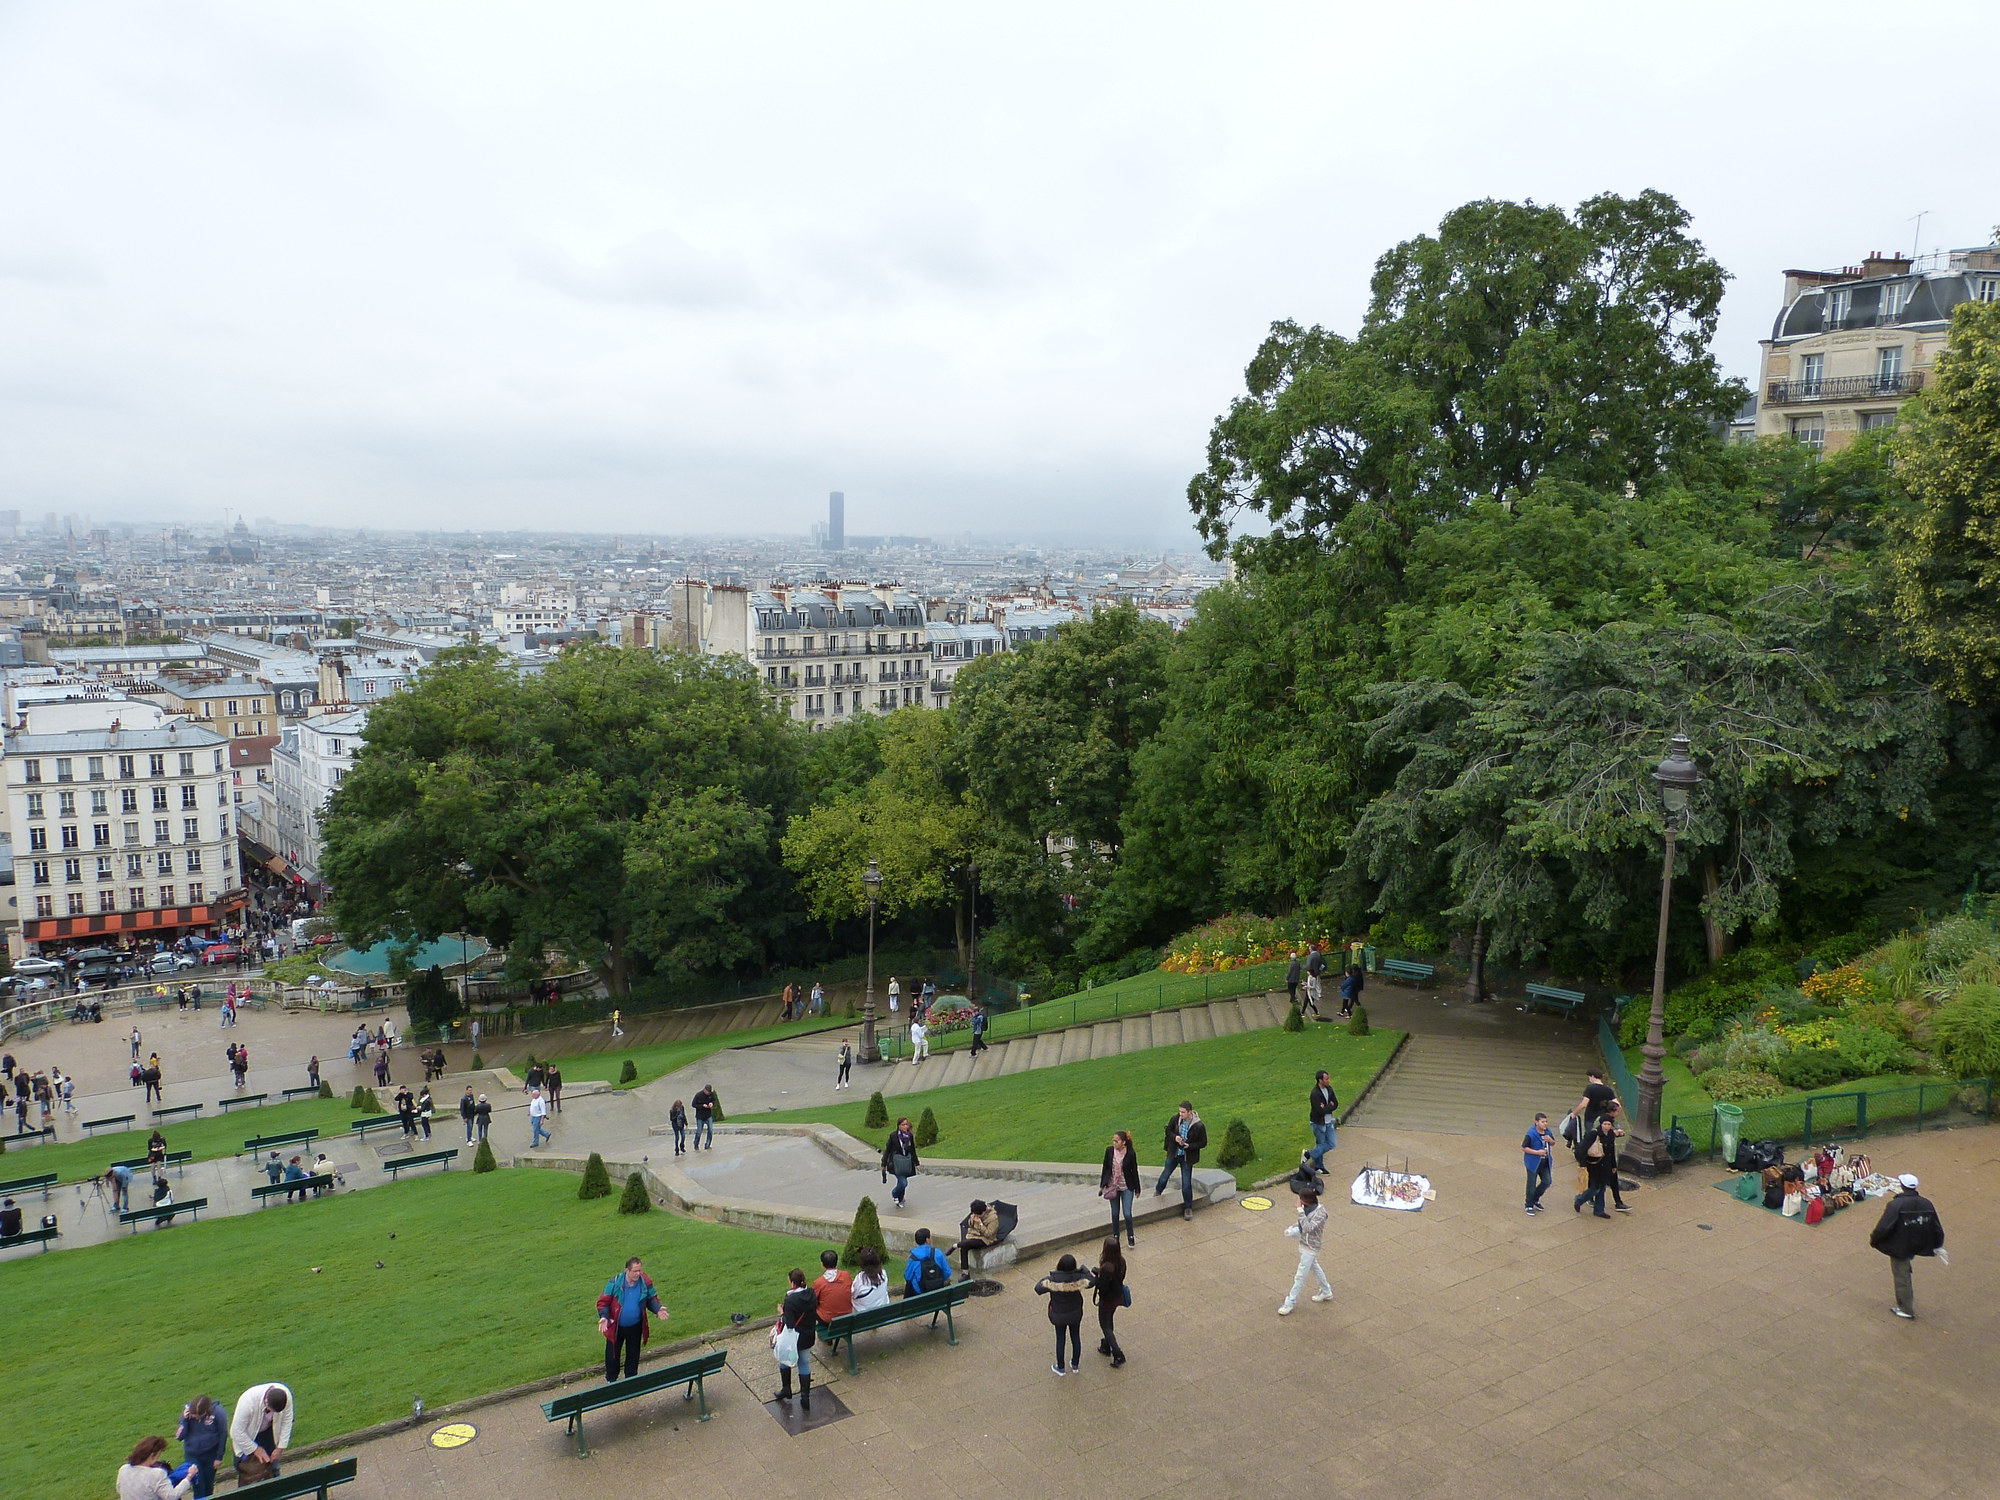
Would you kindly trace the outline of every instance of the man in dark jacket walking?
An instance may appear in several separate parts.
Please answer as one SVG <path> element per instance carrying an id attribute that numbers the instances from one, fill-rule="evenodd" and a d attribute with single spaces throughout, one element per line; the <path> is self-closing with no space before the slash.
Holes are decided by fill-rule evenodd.
<path id="1" fill-rule="evenodd" d="M 1895 1316 L 1914 1320 L 1912 1265 L 1914 1256 L 1934 1256 L 1947 1265 L 1941 1221 L 1933 1204 L 1918 1193 L 1919 1181 L 1914 1175 L 1904 1174 L 1898 1179 L 1902 1190 L 1888 1201 L 1882 1216 L 1871 1235 L 1871 1246 L 1890 1258 L 1896 1297 Z"/>
<path id="2" fill-rule="evenodd" d="M 1302 975 L 1301 956 L 1296 950 L 1292 955 L 1287 971 L 1285 981 L 1291 1006 L 1295 1007 L 1299 1004 L 1298 991 Z"/>
<path id="3" fill-rule="evenodd" d="M 1336 1125 L 1338 1102 L 1326 1069 L 1317 1073 L 1314 1087 L 1309 1097 L 1309 1122 L 1316 1145 L 1308 1154 L 1316 1171 L 1324 1171 L 1324 1156 L 1330 1151 L 1337 1148 Z"/>
<path id="4" fill-rule="evenodd" d="M 1184 1221 L 1193 1219 L 1192 1172 L 1207 1141 L 1205 1126 L 1190 1101 L 1184 1100 L 1175 1115 L 1169 1117 L 1164 1134 L 1165 1165 L 1156 1185 L 1156 1197 L 1162 1195 L 1177 1168 L 1181 1176 Z"/>
<path id="5" fill-rule="evenodd" d="M 1363 991 L 1364 981 L 1363 971 L 1359 966 L 1349 968 L 1340 985 L 1341 1007 L 1340 1014 L 1344 1017 L 1351 1017 Z"/>
<path id="6" fill-rule="evenodd" d="M 1307 995 L 1301 1010 L 1302 1017 L 1308 1010 L 1319 1019 L 1319 1003 L 1322 997 L 1322 982 L 1325 969 L 1325 957 L 1318 947 L 1312 947 L 1306 959 L 1305 968 Z"/>
<path id="7" fill-rule="evenodd" d="M 706 1084 L 694 1095 L 693 1102 L 695 1121 L 693 1149 L 701 1150 L 705 1133 L 708 1147 L 713 1151 L 713 1120 L 719 1104 L 719 1098 L 712 1084 Z"/>

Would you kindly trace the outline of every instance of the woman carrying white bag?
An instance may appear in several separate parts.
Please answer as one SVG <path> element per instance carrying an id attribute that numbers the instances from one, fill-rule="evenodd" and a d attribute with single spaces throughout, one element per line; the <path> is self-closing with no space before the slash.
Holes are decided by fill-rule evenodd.
<path id="1" fill-rule="evenodd" d="M 781 1387 L 773 1399 L 783 1402 L 791 1401 L 793 1369 L 798 1371 L 800 1410 L 810 1412 L 811 1366 L 810 1351 L 816 1340 L 817 1298 L 808 1285 L 805 1271 L 795 1268 L 789 1274 L 790 1288 L 782 1300 L 778 1319 L 771 1332 L 771 1344 L 779 1366 Z"/>

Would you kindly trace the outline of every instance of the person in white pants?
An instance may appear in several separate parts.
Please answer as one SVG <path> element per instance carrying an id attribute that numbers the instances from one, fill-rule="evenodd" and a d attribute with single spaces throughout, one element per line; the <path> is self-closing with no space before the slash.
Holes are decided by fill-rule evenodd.
<path id="1" fill-rule="evenodd" d="M 913 1065 L 929 1057 L 928 1027 L 920 1021 L 913 1021 L 910 1026 L 910 1036 L 912 1044 L 912 1059 Z"/>
<path id="2" fill-rule="evenodd" d="M 1319 1260 L 1328 1215 L 1315 1194 L 1302 1194 L 1298 1196 L 1299 1210 L 1298 1223 L 1286 1229 L 1285 1234 L 1299 1240 L 1299 1263 L 1293 1286 L 1278 1311 L 1280 1316 L 1290 1315 L 1310 1276 L 1317 1278 L 1319 1289 L 1312 1297 L 1313 1302 L 1331 1301 L 1334 1293 Z"/>

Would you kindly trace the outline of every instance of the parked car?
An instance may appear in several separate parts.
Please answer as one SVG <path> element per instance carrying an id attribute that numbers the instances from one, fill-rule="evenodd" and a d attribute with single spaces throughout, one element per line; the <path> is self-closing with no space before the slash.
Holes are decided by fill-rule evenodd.
<path id="1" fill-rule="evenodd" d="M 64 966 L 61 962 L 31 954 L 16 961 L 12 965 L 15 973 L 31 977 L 57 975 L 63 972 Z"/>
<path id="2" fill-rule="evenodd" d="M 205 948 L 201 955 L 200 962 L 205 965 L 233 964 L 241 962 L 244 956 L 242 950 L 232 944 L 224 943 L 216 943 Z"/>
<path id="3" fill-rule="evenodd" d="M 190 955 L 162 952 L 155 955 L 150 964 L 150 971 L 156 975 L 165 975 L 194 968 L 196 961 Z"/>

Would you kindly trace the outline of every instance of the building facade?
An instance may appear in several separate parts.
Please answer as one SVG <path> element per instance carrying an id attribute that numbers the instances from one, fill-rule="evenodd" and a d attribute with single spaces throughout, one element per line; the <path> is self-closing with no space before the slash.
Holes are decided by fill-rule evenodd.
<path id="1" fill-rule="evenodd" d="M 917 599 L 887 590 L 834 589 L 751 593 L 741 642 L 719 633 L 709 637 L 711 654 L 735 653 L 746 658 L 764 679 L 766 690 L 785 705 L 793 718 L 816 725 L 910 706 L 927 707 L 929 648 L 925 611 Z"/>
<path id="2" fill-rule="evenodd" d="M 326 715 L 285 726 L 271 754 L 271 829 L 277 841 L 264 840 L 289 868 L 275 873 L 294 873 L 308 884 L 319 885 L 323 852 L 322 820 L 326 802 L 351 769 L 367 723 L 366 708 L 347 713 Z"/>
<path id="3" fill-rule="evenodd" d="M 1893 427 L 1901 404 L 1924 387 L 1937 354 L 1947 345 L 1951 311 L 1963 301 L 2000 301 L 2000 246 L 1949 251 L 1934 268 L 1920 269 L 1908 257 L 1872 255 L 1861 264 L 1834 271 L 1786 271 L 1783 304 L 1769 339 L 1763 340 L 1756 431 L 1758 437 L 1787 436 L 1818 452 L 1839 451 L 1865 432 Z"/>

